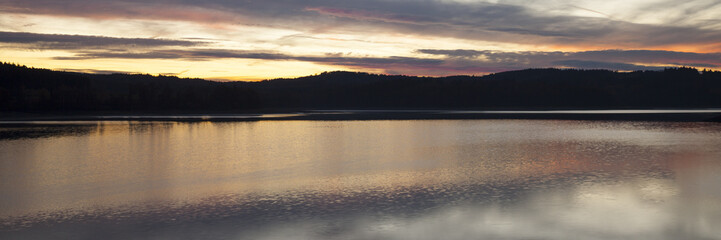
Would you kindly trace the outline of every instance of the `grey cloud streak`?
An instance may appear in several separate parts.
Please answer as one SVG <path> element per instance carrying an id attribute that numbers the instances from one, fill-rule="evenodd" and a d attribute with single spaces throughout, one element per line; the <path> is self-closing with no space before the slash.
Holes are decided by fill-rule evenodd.
<path id="1" fill-rule="evenodd" d="M 329 56 L 319 56 L 315 57 L 309 56 L 296 56 L 273 52 L 216 49 L 204 50 L 201 49 L 197 50 L 163 50 L 137 53 L 120 51 L 113 51 L 89 52 L 79 53 L 74 57 L 59 57 L 55 59 L 64 60 L 74 60 L 87 59 L 110 58 L 135 59 L 175 59 L 198 60 L 206 60 L 230 58 L 249 59 L 276 60 L 293 60 L 313 62 L 332 63 L 337 63 L 352 64 L 362 59 L 364 62 L 376 64 L 392 64 L 396 63 L 411 64 L 438 64 L 442 60 L 404 57 L 390 57 L 380 58 L 367 57 L 363 58 L 359 57 L 343 57 L 332 54 Z"/>
<path id="2" fill-rule="evenodd" d="M 164 47 L 168 46 L 179 47 L 177 46 L 185 47 L 203 45 L 203 42 L 165 39 L 137 38 L 121 38 L 97 36 L 79 35 L 45 34 L 22 32 L 0 32 L 0 43 L 19 44 L 32 48 L 43 49 L 71 49 L 104 48 L 118 46 L 149 47 Z"/>
<path id="3" fill-rule="evenodd" d="M 619 70 L 654 70 L 659 68 L 635 64 L 640 63 L 652 65 L 684 65 L 696 67 L 705 67 L 716 68 L 721 67 L 721 53 L 698 53 L 651 50 L 613 50 L 570 52 L 512 52 L 481 50 L 455 49 L 451 50 L 433 49 L 420 49 L 416 52 L 442 56 L 448 59 L 458 59 L 462 61 L 479 61 L 507 66 L 526 67 L 545 67 L 549 66 L 558 67 L 589 68 L 597 68 Z"/>
<path id="4" fill-rule="evenodd" d="M 275 52 L 260 51 L 227 50 L 225 49 L 198 49 L 194 50 L 162 50 L 143 52 L 109 51 L 82 51 L 71 57 L 55 57 L 56 60 L 77 60 L 100 59 L 178 59 L 194 61 L 203 61 L 221 59 L 249 59 L 264 60 L 287 61 L 296 61 L 309 62 L 328 65 L 342 66 L 356 68 L 371 69 L 385 69 L 392 73 L 396 69 L 403 71 L 421 71 L 418 74 L 430 73 L 427 71 L 439 68 L 444 72 L 462 70 L 468 68 L 464 66 L 456 68 L 452 66 L 444 66 L 444 61 L 440 59 L 435 59 L 417 58 L 396 56 L 384 57 L 346 57 L 336 54 L 331 54 L 324 56 L 298 56 Z"/>
<path id="5" fill-rule="evenodd" d="M 286 53 L 266 51 L 217 49 L 202 49 L 174 50 L 170 49 L 141 52 L 113 51 L 82 51 L 71 57 L 55 57 L 56 60 L 119 59 L 176 59 L 194 61 L 204 61 L 220 59 L 249 59 L 279 61 L 293 61 L 310 62 L 324 65 L 341 66 L 366 70 L 370 69 L 381 70 L 387 73 L 396 74 L 421 75 L 460 75 L 481 74 L 529 68 L 548 67 L 562 67 L 592 69 L 603 69 L 629 71 L 638 70 L 659 70 L 664 68 L 650 65 L 683 65 L 697 67 L 721 67 L 721 54 L 705 54 L 663 51 L 625 51 L 617 50 L 574 52 L 510 52 L 483 50 L 470 50 L 462 49 L 452 50 L 430 49 L 418 49 L 416 53 L 429 54 L 437 57 L 403 57 L 399 56 L 379 57 L 357 57 L 340 54 L 330 54 L 314 56 L 291 55 Z"/>

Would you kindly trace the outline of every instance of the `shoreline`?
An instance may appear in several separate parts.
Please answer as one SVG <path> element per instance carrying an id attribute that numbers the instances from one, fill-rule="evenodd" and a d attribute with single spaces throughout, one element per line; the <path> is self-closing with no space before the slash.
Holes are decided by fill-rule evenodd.
<path id="1" fill-rule="evenodd" d="M 673 122 L 721 122 L 721 109 L 698 109 L 690 110 L 561 110 L 539 111 L 481 111 L 427 110 L 311 110 L 280 112 L 232 114 L 228 113 L 206 114 L 191 113 L 187 114 L 176 113 L 158 114 L 113 113 L 59 114 L 27 114 L 23 113 L 5 114 L 0 118 L 0 123 L 46 122 L 51 121 L 63 122 L 76 121 L 154 121 L 197 122 L 205 121 L 216 122 L 273 121 L 290 121 L 295 120 L 318 121 L 386 120 L 459 120 L 492 119 L 559 120 L 592 120 L 615 121 L 650 121 Z"/>

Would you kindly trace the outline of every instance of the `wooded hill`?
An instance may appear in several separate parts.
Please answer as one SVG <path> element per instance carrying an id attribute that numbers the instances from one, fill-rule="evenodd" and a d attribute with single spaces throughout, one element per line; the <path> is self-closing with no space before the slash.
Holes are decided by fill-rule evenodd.
<path id="1" fill-rule="evenodd" d="M 23 111 L 38 112 L 51 111 L 55 112 L 72 111 L 120 111 L 139 112 L 162 111 L 213 111 L 255 109 L 259 107 L 258 96 L 254 90 L 233 84 L 227 84 L 199 79 L 187 79 L 168 76 L 162 76 L 118 74 L 91 74 L 68 72 L 63 72 L 31 68 L 10 64 L 0 64 L 0 111 Z"/>
<path id="2" fill-rule="evenodd" d="M 0 111 L 118 111 L 141 112 L 164 111 L 252 111 L 264 109 L 522 109 L 631 109 L 668 108 L 721 108 L 721 71 L 701 71 L 691 68 L 671 68 L 661 71 L 616 72 L 605 70 L 533 69 L 506 72 L 482 76 L 421 77 L 345 72 L 328 72 L 316 75 L 291 79 L 278 79 L 259 82 L 219 82 L 163 76 L 116 74 L 90 74 L 53 71 L 2 63 L 0 67 Z"/>

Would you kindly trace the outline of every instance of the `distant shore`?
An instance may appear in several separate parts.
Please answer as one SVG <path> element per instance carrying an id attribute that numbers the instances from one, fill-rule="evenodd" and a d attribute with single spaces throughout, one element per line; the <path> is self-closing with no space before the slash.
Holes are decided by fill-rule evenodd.
<path id="1" fill-rule="evenodd" d="M 164 121 L 187 122 L 209 121 L 216 122 L 243 121 L 260 121 L 303 120 L 320 121 L 349 120 L 439 120 L 504 119 L 533 119 L 556 120 L 596 120 L 619 121 L 655 121 L 678 122 L 721 122 L 721 109 L 701 109 L 697 110 L 561 110 L 539 111 L 465 111 L 443 110 L 314 110 L 284 111 L 271 111 L 259 113 L 143 113 L 82 113 L 60 114 L 22 113 L 6 113 L 0 114 L 0 122 L 66 121 Z"/>

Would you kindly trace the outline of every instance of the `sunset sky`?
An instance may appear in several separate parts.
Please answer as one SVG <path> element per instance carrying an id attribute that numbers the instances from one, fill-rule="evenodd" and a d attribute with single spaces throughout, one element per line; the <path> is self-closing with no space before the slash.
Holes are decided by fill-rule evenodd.
<path id="1" fill-rule="evenodd" d="M 297 0 L 163 0 L 159 1 L 135 0 L 0 0 L 0 61 L 51 69 L 101 73 L 120 72 L 160 74 L 221 80 L 257 80 L 282 77 L 295 77 L 336 70 L 360 71 L 377 73 L 434 76 L 459 75 L 479 75 L 510 70 L 551 67 L 596 68 L 627 71 L 660 69 L 671 66 L 688 66 L 721 70 L 721 0 L 672 1 L 668 0 L 485 0 Z"/>

